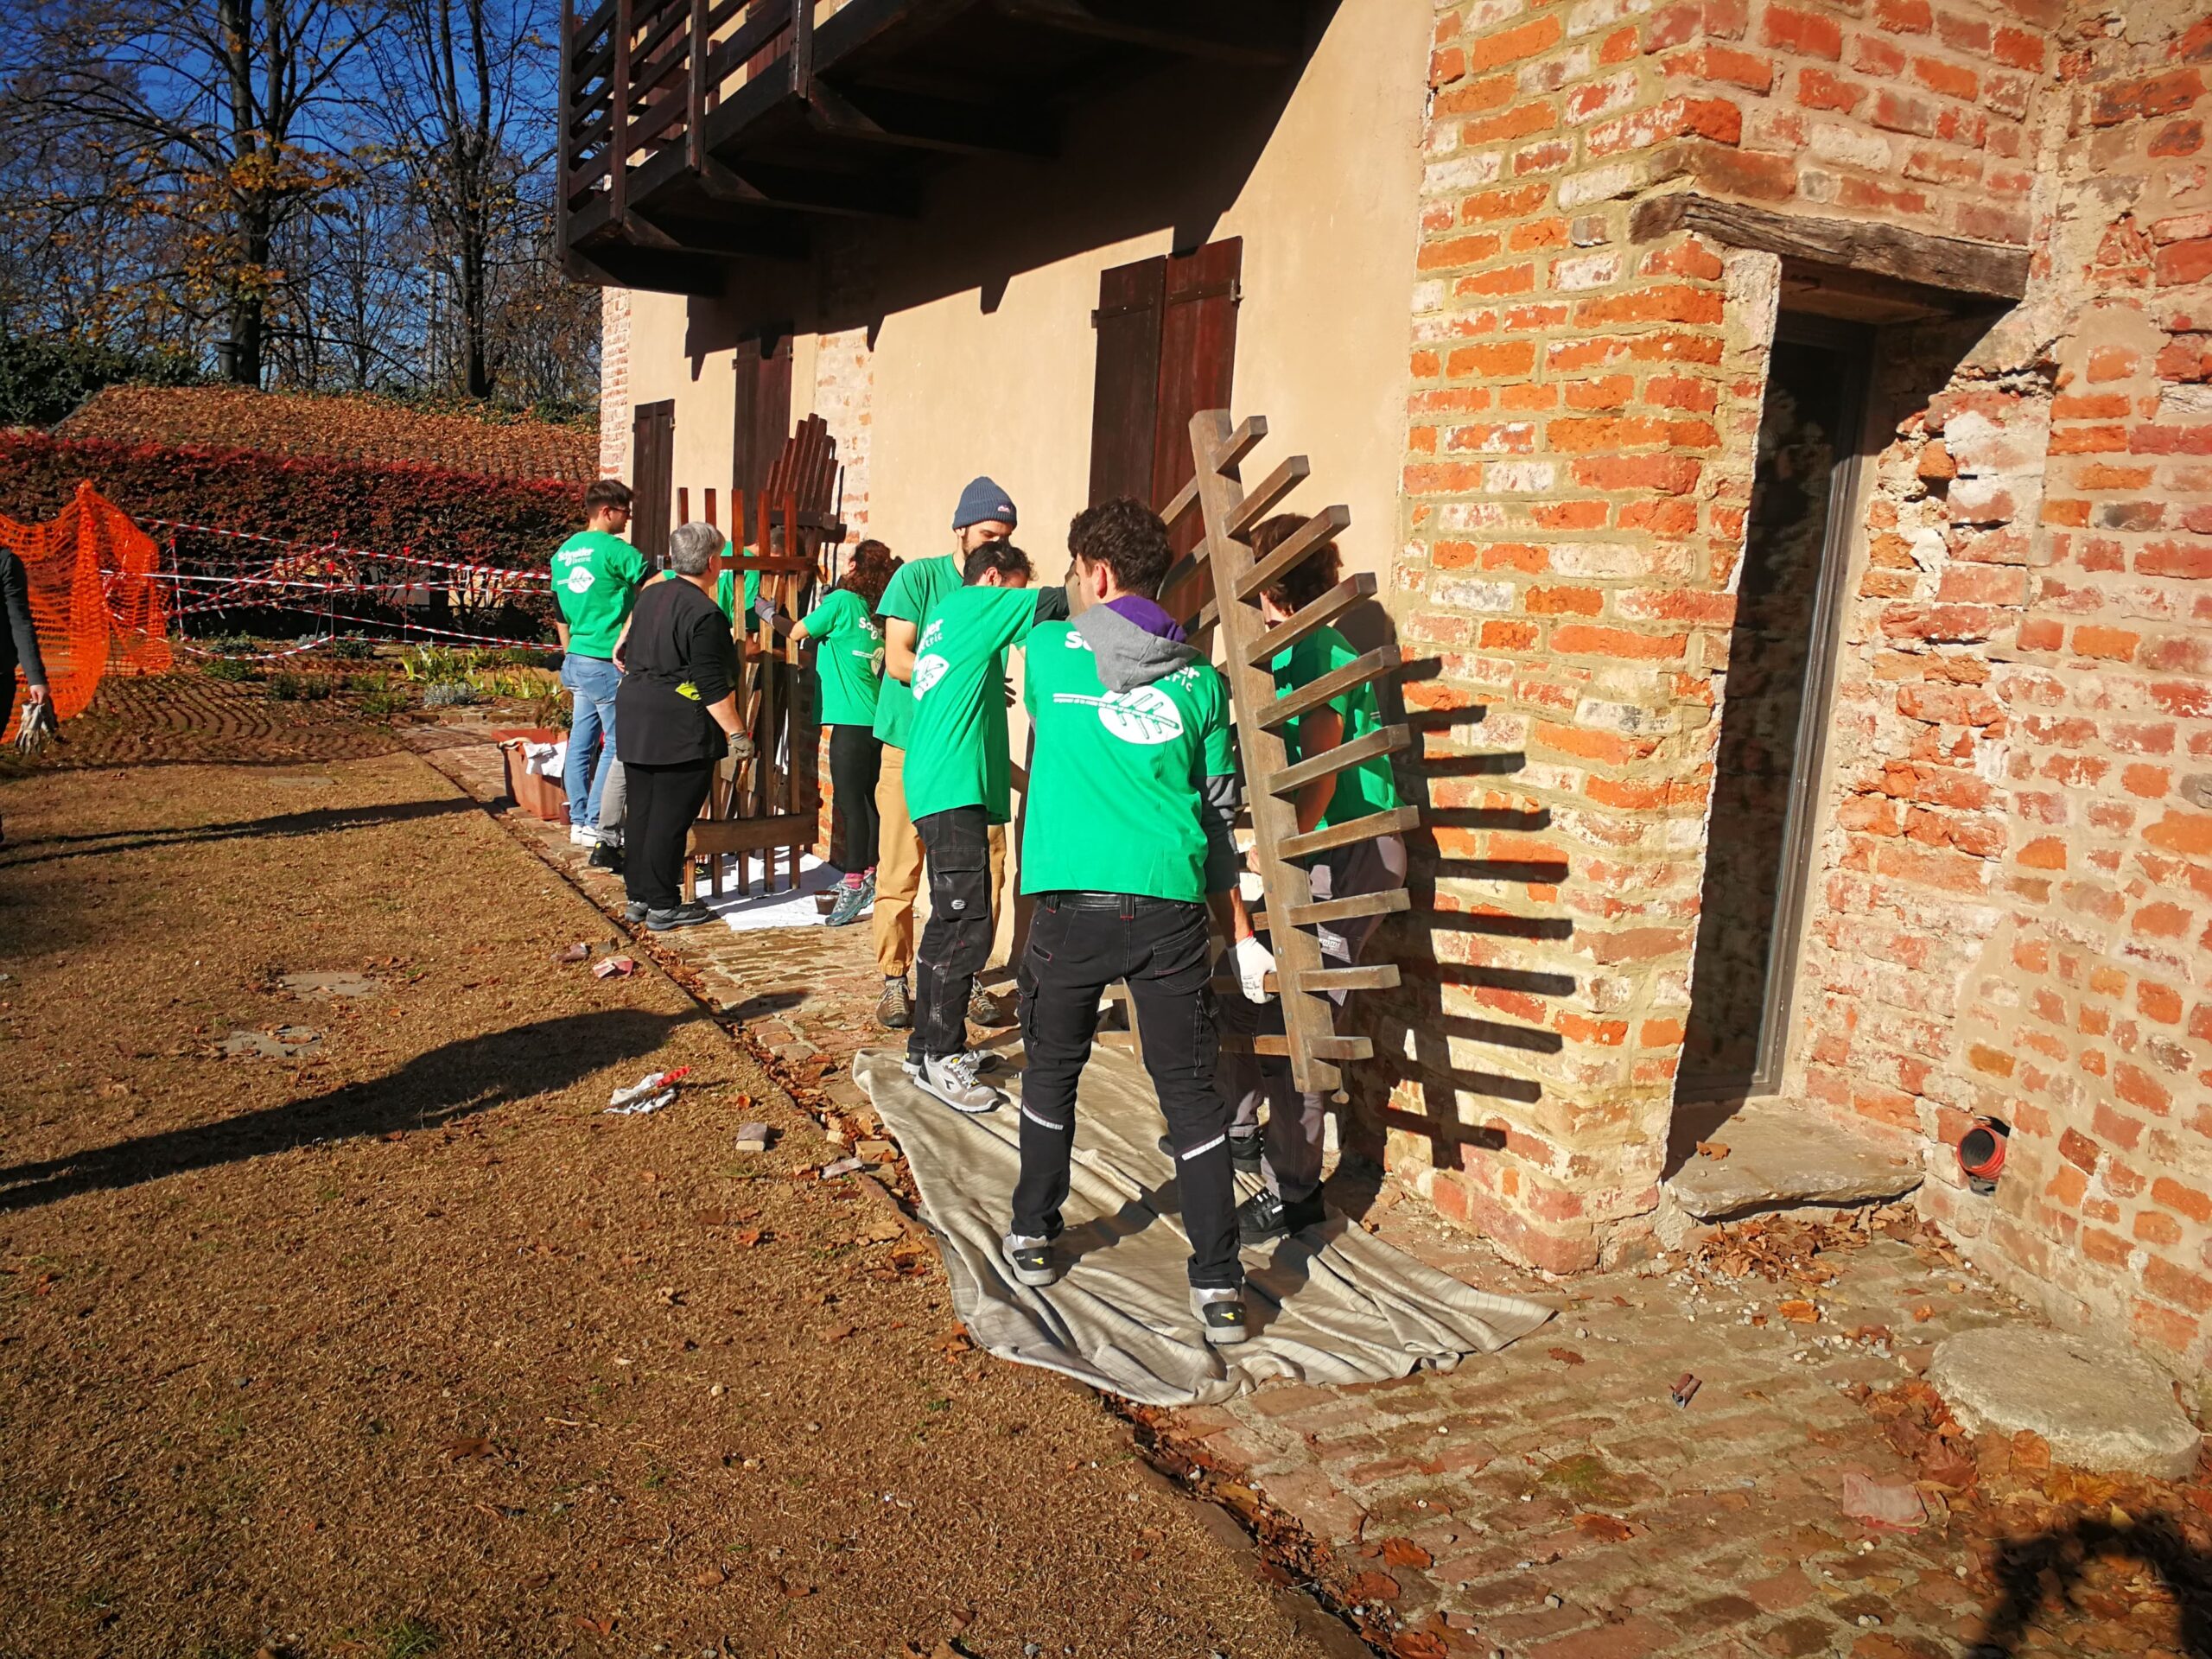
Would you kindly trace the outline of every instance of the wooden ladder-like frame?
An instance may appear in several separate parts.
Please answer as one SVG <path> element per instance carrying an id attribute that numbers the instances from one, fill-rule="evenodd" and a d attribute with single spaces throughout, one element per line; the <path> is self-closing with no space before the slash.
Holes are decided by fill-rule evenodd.
<path id="1" fill-rule="evenodd" d="M 1314 927 L 1408 911 L 1411 899 L 1406 887 L 1316 902 L 1302 859 L 1367 839 L 1412 830 L 1421 823 L 1418 807 L 1402 806 L 1300 835 L 1294 798 L 1308 783 L 1411 745 L 1409 727 L 1395 723 L 1299 764 L 1290 763 L 1281 728 L 1292 719 L 1338 696 L 1396 673 L 1402 658 L 1395 645 L 1379 647 L 1287 696 L 1277 696 L 1270 664 L 1276 656 L 1377 590 L 1373 574 L 1351 575 L 1272 630 L 1260 614 L 1259 595 L 1350 525 L 1349 510 L 1334 505 L 1311 517 L 1263 560 L 1254 555 L 1249 535 L 1311 472 L 1306 457 L 1292 455 L 1248 492 L 1238 465 L 1268 432 L 1265 417 L 1252 416 L 1233 426 L 1227 410 L 1197 412 L 1190 426 L 1196 473 L 1163 515 L 1171 526 L 1196 504 L 1204 516 L 1205 538 L 1170 576 L 1163 590 L 1192 597 L 1187 617 L 1192 640 L 1204 652 L 1212 629 L 1219 630 L 1255 838 L 1251 855 L 1262 883 L 1268 923 L 1287 1035 L 1249 1039 L 1253 1052 L 1287 1056 L 1297 1089 L 1329 1095 L 1343 1086 L 1339 1063 L 1372 1058 L 1371 1039 L 1337 1033 L 1329 992 L 1390 988 L 1401 982 L 1395 963 L 1325 967 Z"/>

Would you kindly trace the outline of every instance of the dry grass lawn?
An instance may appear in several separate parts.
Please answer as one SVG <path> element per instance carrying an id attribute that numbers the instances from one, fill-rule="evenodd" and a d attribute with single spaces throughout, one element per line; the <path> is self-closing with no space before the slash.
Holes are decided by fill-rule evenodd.
<path id="1" fill-rule="evenodd" d="M 13 1656 L 579 1654 L 904 1655 L 957 1637 L 957 1653 L 1268 1658 L 1309 1650 L 1268 1592 L 1135 1461 L 1126 1434 L 1088 1394 L 965 1350 L 932 1255 L 904 1249 L 889 1211 L 854 1184 L 799 1179 L 830 1155 L 808 1123 L 677 987 L 652 971 L 604 981 L 554 957 L 574 940 L 608 943 L 607 922 L 417 759 L 354 757 L 272 766 L 178 766 L 37 772 L 0 786 L 0 1653 Z M 694 1068 L 677 1104 L 652 1117 L 605 1115 L 608 1090 L 675 1064 Z M 225 1058 L 226 1037 L 305 1027 L 321 1040 L 293 1058 Z M 281 975 L 365 973 L 371 994 L 317 1000 L 283 990 Z M 768 1154 L 738 1154 L 733 1131 L 751 1116 L 781 1131 Z"/>

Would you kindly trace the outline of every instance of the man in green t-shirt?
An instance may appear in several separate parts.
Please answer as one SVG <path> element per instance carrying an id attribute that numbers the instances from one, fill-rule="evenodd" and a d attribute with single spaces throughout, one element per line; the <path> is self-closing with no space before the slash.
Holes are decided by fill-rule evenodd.
<path id="1" fill-rule="evenodd" d="M 572 720 L 563 777 L 574 842 L 597 846 L 602 842 L 598 825 L 607 778 L 615 755 L 615 696 L 621 676 L 613 658 L 646 569 L 641 554 L 620 536 L 629 521 L 632 492 L 618 480 L 601 479 L 588 486 L 584 499 L 588 526 L 563 543 L 550 561 L 551 585 L 559 615 L 555 626 L 565 652 L 560 682 L 572 695 Z"/>
<path id="2" fill-rule="evenodd" d="M 1240 1160 L 1256 1154 L 1264 1186 L 1237 1211 L 1243 1242 L 1253 1245 L 1320 1224 L 1326 1217 L 1321 1194 L 1325 1103 L 1322 1095 L 1295 1090 L 1287 1058 L 1238 1052 L 1224 1060 L 1224 1088 L 1235 1109 L 1230 1147 Z M 1315 779 L 1294 798 L 1300 833 L 1352 823 L 1401 804 L 1387 756 L 1379 754 Z M 1316 902 L 1352 899 L 1400 886 L 1407 869 L 1404 844 L 1395 833 L 1358 839 L 1313 857 L 1306 864 Z M 1381 728 L 1372 686 L 1363 684 L 1294 717 L 1281 729 L 1289 763 L 1308 760 Z M 1282 1033 L 1281 1004 L 1264 989 L 1263 976 L 1274 965 L 1270 951 L 1255 938 L 1240 903 L 1231 928 L 1232 957 L 1243 995 L 1224 1008 L 1224 1028 L 1245 1035 Z M 1277 697 L 1284 696 L 1354 660 L 1358 654 L 1336 629 L 1323 625 L 1270 660 Z M 1261 594 L 1262 619 L 1277 627 L 1337 584 L 1340 561 L 1332 543 L 1317 550 Z M 1325 967 L 1355 963 L 1382 917 L 1375 913 L 1315 929 Z M 1263 559 L 1305 522 L 1290 513 L 1264 520 L 1251 534 L 1255 555 Z M 1262 1147 L 1258 1109 L 1268 1106 Z M 1341 1006 L 1347 994 L 1329 993 Z"/>
<path id="3" fill-rule="evenodd" d="M 1040 623 L 1029 636 L 1024 688 L 1035 734 L 1021 859 L 1022 890 L 1038 901 L 1020 972 L 1026 1065 L 1020 1131 L 1021 1168 L 1002 1253 L 1020 1284 L 1046 1286 L 1059 1276 L 1052 1247 L 1068 1193 L 1077 1081 L 1090 1052 L 1103 991 L 1118 979 L 1128 984 L 1146 1064 L 1166 1121 L 1186 1236 L 1192 1310 L 1209 1344 L 1240 1343 L 1247 1337 L 1226 1101 L 1217 1090 L 1209 903 L 1224 921 L 1237 863 L 1231 830 L 1237 798 L 1227 688 L 1155 599 L 1173 556 L 1164 524 L 1142 505 L 1125 498 L 1086 509 L 1070 526 L 1069 622 Z"/>
<path id="4" fill-rule="evenodd" d="M 1010 766 L 1003 686 L 1005 652 L 1025 638 L 1039 617 L 1039 596 L 1028 588 L 1033 572 L 1027 556 L 1009 542 L 990 540 L 968 553 L 963 586 L 937 599 L 918 637 L 910 673 L 912 700 L 902 775 L 905 807 L 925 846 L 931 913 L 917 947 L 915 993 L 907 1070 L 921 1087 L 961 1111 L 988 1111 L 999 1102 L 999 1092 L 977 1080 L 966 1043 L 966 1020 L 976 975 L 988 961 L 994 931 L 991 830 L 1007 823 L 1011 809 Z"/>
<path id="5" fill-rule="evenodd" d="M 878 777 L 879 854 L 872 939 L 884 984 L 874 1017 L 888 1029 L 907 1028 L 912 1021 L 906 980 L 915 946 L 914 908 L 920 887 L 924 847 L 906 808 L 903 772 L 913 700 L 907 682 L 920 628 L 937 600 L 963 586 L 962 561 L 982 543 L 1011 537 L 1018 519 L 1010 495 L 988 476 L 976 478 L 963 489 L 952 519 L 956 555 L 906 561 L 893 576 L 876 607 L 885 631 L 886 661 L 873 730 L 882 744 Z M 990 834 L 993 908 L 1004 876 L 1003 829 Z M 969 1011 L 981 1020 L 993 1011 L 979 1005 Z"/>

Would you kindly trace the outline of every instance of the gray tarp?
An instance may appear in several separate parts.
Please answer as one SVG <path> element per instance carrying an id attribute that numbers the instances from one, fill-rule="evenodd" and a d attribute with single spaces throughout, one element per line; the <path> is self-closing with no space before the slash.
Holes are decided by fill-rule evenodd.
<path id="1" fill-rule="evenodd" d="M 1422 1264 L 1334 1214 L 1325 1226 L 1244 1253 L 1254 1337 L 1234 1349 L 1211 1350 L 1200 1338 L 1187 1304 L 1187 1242 L 1181 1230 L 1172 1160 L 1157 1145 L 1164 1127 L 1149 1081 L 1134 1058 L 1103 1048 L 1095 1053 L 1081 1083 L 1071 1193 L 1058 1250 L 1071 1266 L 1058 1284 L 1039 1291 L 1015 1285 L 998 1253 L 1019 1166 L 1017 1109 L 965 1117 L 918 1090 L 904 1075 L 896 1052 L 862 1052 L 854 1073 L 906 1157 L 920 1195 L 922 1217 L 938 1233 L 957 1312 L 976 1344 L 1000 1357 L 1058 1371 L 1143 1404 L 1173 1405 L 1218 1402 L 1277 1377 L 1341 1384 L 1395 1378 L 1425 1364 L 1450 1369 L 1465 1353 L 1496 1351 L 1540 1326 L 1552 1313 L 1535 1302 L 1481 1292 Z"/>

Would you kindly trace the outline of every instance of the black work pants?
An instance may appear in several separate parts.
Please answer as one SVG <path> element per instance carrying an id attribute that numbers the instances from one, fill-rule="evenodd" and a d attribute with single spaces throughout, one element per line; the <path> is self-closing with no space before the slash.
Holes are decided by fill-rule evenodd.
<path id="1" fill-rule="evenodd" d="M 829 757 L 835 809 L 842 820 L 842 855 L 836 862 L 842 872 L 849 874 L 872 869 L 877 861 L 880 821 L 874 800 L 883 746 L 869 727 L 842 723 L 830 726 Z"/>
<path id="2" fill-rule="evenodd" d="M 1077 1081 L 1090 1052 L 1103 991 L 1118 979 L 1128 985 L 1145 1065 L 1153 1079 L 1174 1149 L 1183 1224 L 1192 1248 L 1188 1280 L 1196 1287 L 1232 1287 L 1242 1284 L 1234 1179 L 1227 1140 L 1230 1109 L 1214 1083 L 1217 1052 L 1207 912 L 1204 905 L 1127 895 L 1046 893 L 1039 897 L 1018 978 L 1026 1056 L 1020 1128 L 1020 1175 L 1013 1199 L 1013 1231 L 1030 1236 L 1049 1236 L 1060 1230 L 1060 1209 L 1067 1198 Z"/>
<path id="3" fill-rule="evenodd" d="M 625 883 L 628 898 L 656 910 L 671 910 L 690 897 L 685 880 L 689 831 L 706 799 L 715 765 L 710 760 L 668 765 L 650 765 L 626 761 Z"/>
<path id="4" fill-rule="evenodd" d="M 959 1054 L 966 1050 L 966 1012 L 976 976 L 988 963 L 994 933 L 988 815 L 981 805 L 955 808 L 923 816 L 914 821 L 925 849 L 931 912 L 917 948 L 913 1024 L 908 1046 L 909 1058 L 916 1062 Z"/>

